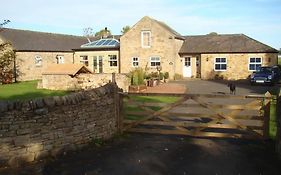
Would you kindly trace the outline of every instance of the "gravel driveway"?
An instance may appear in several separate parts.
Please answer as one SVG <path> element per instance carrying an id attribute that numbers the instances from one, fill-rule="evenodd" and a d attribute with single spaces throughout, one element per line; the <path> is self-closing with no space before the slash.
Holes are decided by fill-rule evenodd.
<path id="1" fill-rule="evenodd" d="M 227 87 L 228 81 L 218 80 L 207 80 L 191 79 L 187 79 L 189 80 L 174 81 L 170 82 L 176 84 L 185 85 L 187 89 L 187 93 L 200 94 L 212 94 L 216 93 L 225 94 L 229 94 L 229 87 Z M 261 94 L 265 94 L 268 91 L 272 93 L 276 93 L 280 87 L 280 84 L 273 86 L 258 85 L 252 86 L 246 81 L 232 81 L 236 86 L 236 94 L 239 95 Z"/>

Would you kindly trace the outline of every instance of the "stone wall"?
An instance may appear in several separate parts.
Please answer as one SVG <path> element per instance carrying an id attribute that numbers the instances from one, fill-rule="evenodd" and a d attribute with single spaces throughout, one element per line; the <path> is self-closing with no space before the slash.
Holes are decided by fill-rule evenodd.
<path id="1" fill-rule="evenodd" d="M 72 77 L 68 75 L 43 75 L 42 84 L 42 88 L 54 90 L 72 90 L 87 89 L 91 89 L 99 87 L 104 85 L 110 82 L 112 82 L 112 74 L 80 74 L 73 77 Z M 115 79 L 117 84 L 119 88 L 123 89 L 124 92 L 128 92 L 128 88 L 130 84 L 130 81 L 126 74 L 115 74 Z"/>
<path id="2" fill-rule="evenodd" d="M 81 74 L 77 76 L 77 78 L 79 86 L 80 87 L 83 89 L 87 89 L 96 88 L 104 85 L 108 83 L 108 82 L 112 82 L 112 74 Z M 128 88 L 130 84 L 130 80 L 127 76 L 126 74 L 115 74 L 115 80 L 118 87 L 121 88 L 124 92 L 128 92 Z"/>
<path id="3" fill-rule="evenodd" d="M 31 162 L 49 155 L 55 155 L 67 150 L 75 149 L 86 145 L 96 139 L 107 139 L 117 132 L 117 117 L 116 106 L 114 98 L 114 93 L 116 86 L 113 82 L 102 87 L 92 90 L 79 92 L 60 97 L 46 97 L 46 98 L 20 102 L 19 101 L 13 102 L 4 101 L 0 102 L 0 165 L 10 164 L 12 166 L 16 165 L 23 161 Z"/>

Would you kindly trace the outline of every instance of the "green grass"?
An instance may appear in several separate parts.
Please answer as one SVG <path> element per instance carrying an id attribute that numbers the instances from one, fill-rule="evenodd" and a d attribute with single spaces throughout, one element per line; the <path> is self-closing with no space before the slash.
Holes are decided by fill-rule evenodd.
<path id="1" fill-rule="evenodd" d="M 135 101 L 140 102 L 144 102 L 159 103 L 166 103 L 168 104 L 176 102 L 179 98 L 178 97 L 162 96 L 131 96 L 131 100 L 132 99 Z"/>
<path id="2" fill-rule="evenodd" d="M 57 91 L 42 89 L 37 89 L 37 82 L 39 81 L 24 81 L 26 82 L 22 82 L 4 85 L 0 85 L 0 100 L 21 100 L 32 99 L 41 97 L 52 96 L 62 96 L 67 94 L 69 92 L 65 91 Z"/>
<path id="3" fill-rule="evenodd" d="M 131 99 L 137 102 L 141 102 L 160 103 L 170 104 L 175 102 L 179 100 L 179 97 L 175 97 L 161 96 L 130 96 Z M 126 100 L 125 103 L 125 111 L 130 112 L 128 111 L 140 112 L 144 110 L 139 108 L 140 107 L 130 105 Z M 126 115 L 125 119 L 130 120 L 139 120 L 146 116 L 132 115 Z M 154 110 L 152 111 L 157 111 L 161 109 L 163 107 L 155 106 L 150 106 L 146 108 L 148 108 Z"/>

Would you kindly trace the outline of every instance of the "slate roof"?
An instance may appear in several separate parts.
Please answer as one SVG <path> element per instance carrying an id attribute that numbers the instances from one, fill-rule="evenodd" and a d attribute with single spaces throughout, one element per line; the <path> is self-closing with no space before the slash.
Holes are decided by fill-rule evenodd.
<path id="1" fill-rule="evenodd" d="M 73 76 L 77 74 L 78 73 L 92 73 L 89 69 L 82 64 L 51 64 L 53 65 L 48 65 L 48 66 L 45 71 L 43 71 L 42 75 L 69 75 Z"/>
<path id="2" fill-rule="evenodd" d="M 211 34 L 207 35 L 191 36 L 186 36 L 186 39 L 179 52 L 179 54 L 188 54 L 209 53 L 275 53 L 279 52 L 275 49 L 258 41 L 251 38 L 243 34 L 232 34 L 222 35 Z"/>
<path id="3" fill-rule="evenodd" d="M 60 34 L 48 33 L 32 31 L 24 30 L 12 29 L 6 28 L 0 32 L 0 37 L 7 41 L 11 42 L 14 48 L 14 50 L 19 51 L 72 51 L 73 48 L 77 48 L 81 46 L 83 44 L 87 43 L 88 41 L 85 37 L 79 36 L 68 35 Z"/>

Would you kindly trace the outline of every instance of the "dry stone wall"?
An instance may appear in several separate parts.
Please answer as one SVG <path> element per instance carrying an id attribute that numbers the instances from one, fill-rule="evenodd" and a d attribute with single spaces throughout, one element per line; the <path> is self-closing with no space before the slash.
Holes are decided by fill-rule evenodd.
<path id="1" fill-rule="evenodd" d="M 60 97 L 50 97 L 21 102 L 19 101 L 0 101 L 0 167 L 9 164 L 12 166 L 17 165 L 23 161 L 31 162 L 49 155 L 55 155 L 63 151 L 75 149 L 86 145 L 96 139 L 107 139 L 117 132 L 116 106 L 114 98 L 115 84 L 111 83 L 93 90 L 83 91 Z"/>
<path id="2" fill-rule="evenodd" d="M 54 90 L 72 90 L 87 89 L 91 89 L 100 87 L 110 82 L 114 82 L 112 80 L 112 75 L 111 73 L 105 74 L 106 73 L 102 74 L 80 74 L 73 77 L 72 77 L 68 75 L 43 75 L 42 84 L 42 88 Z M 117 84 L 123 91 L 128 92 L 128 88 L 130 84 L 130 80 L 127 75 L 123 74 L 115 74 L 115 80 Z"/>

